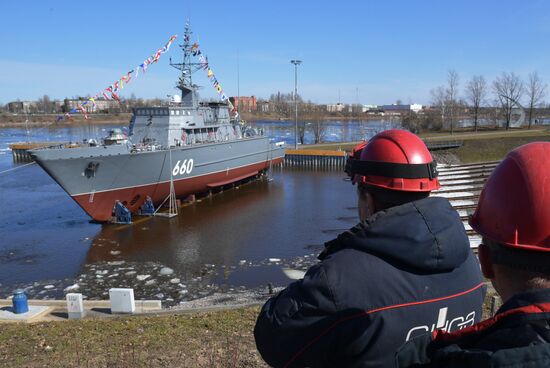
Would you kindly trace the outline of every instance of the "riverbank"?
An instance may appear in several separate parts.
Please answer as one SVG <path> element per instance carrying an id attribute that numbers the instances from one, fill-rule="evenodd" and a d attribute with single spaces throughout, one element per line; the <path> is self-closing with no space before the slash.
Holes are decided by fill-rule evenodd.
<path id="1" fill-rule="evenodd" d="M 457 162 L 437 161 L 443 163 L 473 163 L 485 161 L 494 161 L 502 159 L 507 152 L 521 145 L 536 141 L 550 141 L 550 130 L 543 128 L 529 130 L 525 129 L 475 132 L 468 131 L 457 133 L 451 135 L 446 132 L 420 134 L 420 137 L 427 142 L 448 141 L 462 141 L 463 145 L 460 148 L 436 151 L 436 156 L 456 156 Z M 351 151 L 354 146 L 361 142 L 350 142 L 346 143 L 330 143 L 300 146 L 301 149 L 338 150 Z"/>
<path id="2" fill-rule="evenodd" d="M 22 128 L 55 127 L 63 127 L 71 125 L 84 125 L 91 124 L 114 125 L 127 125 L 131 117 L 131 113 L 107 114 L 90 114 L 87 119 L 81 114 L 73 114 L 69 119 L 62 114 L 32 114 L 28 115 L 22 114 L 13 115 L 15 114 L 0 113 L 0 128 Z"/>

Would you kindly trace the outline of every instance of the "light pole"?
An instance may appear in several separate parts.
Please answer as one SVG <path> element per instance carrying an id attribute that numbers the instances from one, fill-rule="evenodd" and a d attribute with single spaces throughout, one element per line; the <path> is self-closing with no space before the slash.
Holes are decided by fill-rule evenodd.
<path id="1" fill-rule="evenodd" d="M 295 149 L 297 149 L 298 137 L 298 114 L 297 93 L 297 67 L 303 62 L 300 60 L 295 59 L 290 61 L 295 67 L 295 89 L 294 93 L 295 111 Z"/>

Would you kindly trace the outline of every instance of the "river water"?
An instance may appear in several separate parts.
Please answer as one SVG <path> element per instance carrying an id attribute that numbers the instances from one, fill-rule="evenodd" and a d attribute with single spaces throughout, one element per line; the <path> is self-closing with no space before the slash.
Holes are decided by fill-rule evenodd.
<path id="1" fill-rule="evenodd" d="M 109 287 L 134 287 L 137 298 L 162 299 L 166 305 L 172 305 L 217 292 L 265 288 L 268 283 L 281 287 L 289 283 L 288 269 L 304 270 L 313 263 L 324 243 L 357 222 L 354 188 L 346 181 L 344 173 L 332 171 L 307 171 L 284 168 L 274 168 L 269 179 L 248 182 L 181 208 L 178 217 L 172 219 L 135 217 L 132 225 L 99 224 L 90 222 L 89 218 L 63 190 L 36 164 L 0 175 L 0 297 L 7 297 L 15 287 L 24 287 L 31 298 L 62 298 L 65 292 L 71 290 L 81 292 L 89 298 L 105 298 Z M 34 128 L 27 133 L 24 129 L 0 129 L 0 172 L 21 165 L 13 163 L 7 144 L 20 141 L 78 141 L 84 138 L 104 136 L 112 126 L 97 125 L 84 127 Z M 384 122 L 332 122 L 328 124 L 326 141 L 356 140 L 370 136 L 394 125 Z M 272 138 L 294 143 L 293 124 L 284 122 L 255 122 Z"/>

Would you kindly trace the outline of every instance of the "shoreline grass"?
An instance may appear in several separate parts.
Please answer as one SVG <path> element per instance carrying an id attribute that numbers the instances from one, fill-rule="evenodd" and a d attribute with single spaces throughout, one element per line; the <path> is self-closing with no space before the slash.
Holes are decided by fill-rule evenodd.
<path id="1" fill-rule="evenodd" d="M 15 323 L 3 324 L 0 330 L 0 367 L 9 367 L 140 367 L 266 367 L 256 349 L 252 332 L 259 310 L 259 306 L 212 312 L 203 312 L 179 314 L 124 317 L 117 318 L 42 322 L 30 324 Z"/>

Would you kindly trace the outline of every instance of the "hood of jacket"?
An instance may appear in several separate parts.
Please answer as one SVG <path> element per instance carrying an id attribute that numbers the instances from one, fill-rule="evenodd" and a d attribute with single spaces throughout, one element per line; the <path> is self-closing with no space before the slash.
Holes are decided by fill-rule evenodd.
<path id="1" fill-rule="evenodd" d="M 341 234 L 335 239 L 325 244 L 325 248 L 318 258 L 322 259 L 342 249 L 354 249 L 370 253 L 393 262 L 397 262 L 420 271 L 433 272 L 447 272 L 460 266 L 467 258 L 470 252 L 469 241 L 463 225 L 457 212 L 452 207 L 447 199 L 439 197 L 429 197 L 420 200 L 393 207 L 376 213 L 360 224 Z"/>

